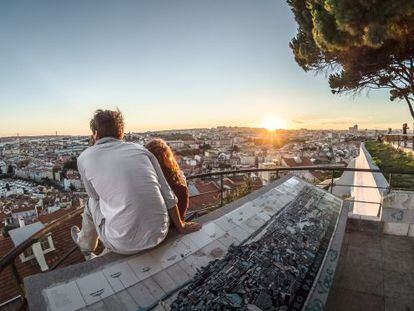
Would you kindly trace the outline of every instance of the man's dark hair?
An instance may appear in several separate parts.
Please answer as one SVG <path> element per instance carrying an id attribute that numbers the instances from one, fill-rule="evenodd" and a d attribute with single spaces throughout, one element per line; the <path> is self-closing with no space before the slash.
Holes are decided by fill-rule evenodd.
<path id="1" fill-rule="evenodd" d="M 97 135 L 99 139 L 106 137 L 113 137 L 118 139 L 122 139 L 124 135 L 124 122 L 122 113 L 117 109 L 116 111 L 108 110 L 99 110 L 101 109 L 95 111 L 94 117 L 90 120 L 90 127 L 93 133 L 97 130 Z"/>

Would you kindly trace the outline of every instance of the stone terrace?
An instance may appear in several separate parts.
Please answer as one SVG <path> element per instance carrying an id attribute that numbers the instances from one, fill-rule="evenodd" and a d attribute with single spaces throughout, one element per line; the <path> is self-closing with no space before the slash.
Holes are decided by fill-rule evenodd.
<path id="1" fill-rule="evenodd" d="M 368 232 L 352 231 L 345 234 L 339 262 L 336 270 L 332 288 L 327 303 L 327 310 L 345 311 L 361 310 L 368 311 L 373 310 L 377 311 L 402 310 L 407 311 L 414 310 L 414 238 L 401 237 Z"/>

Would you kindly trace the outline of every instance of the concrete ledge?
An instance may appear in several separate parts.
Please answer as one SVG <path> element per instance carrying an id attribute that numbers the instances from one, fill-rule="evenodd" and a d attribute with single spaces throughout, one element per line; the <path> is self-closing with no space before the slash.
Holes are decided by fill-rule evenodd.
<path id="1" fill-rule="evenodd" d="M 382 227 L 383 225 L 379 218 L 375 217 L 373 217 L 365 216 L 364 218 L 360 217 L 348 217 L 346 229 L 347 232 L 352 232 L 356 231 L 367 232 L 376 233 L 380 234 L 382 231 Z"/>
<path id="2" fill-rule="evenodd" d="M 47 288 L 58 283 L 65 283 L 93 272 L 100 271 L 106 266 L 123 260 L 128 257 L 136 256 L 138 254 L 130 255 L 122 255 L 113 253 L 109 253 L 101 257 L 96 258 L 92 260 L 52 271 L 31 276 L 25 278 L 24 281 L 26 296 L 30 306 L 37 310 L 46 310 L 47 308 L 45 300 L 42 291 Z M 198 221 L 204 223 L 214 220 L 226 214 L 248 202 L 257 198 L 279 185 L 292 178 L 292 174 L 281 178 L 258 190 L 225 206 L 199 218 Z M 166 241 L 177 239 L 178 233 L 173 231 L 168 234 Z M 161 245 L 165 243 L 164 241 Z"/>
<path id="3" fill-rule="evenodd" d="M 400 236 L 408 236 L 410 225 L 411 224 L 401 223 L 397 223 L 385 222 L 383 226 L 383 232 L 386 234 Z"/>
<path id="4" fill-rule="evenodd" d="M 383 229 L 383 233 L 400 236 L 414 236 L 414 191 L 392 191 L 388 195 L 384 196 L 383 201 L 383 208 L 381 218 L 384 224 Z"/>
<path id="5" fill-rule="evenodd" d="M 414 157 L 414 150 L 410 148 L 406 147 L 400 145 L 399 147 L 398 144 L 391 142 L 384 142 L 387 144 L 394 148 L 394 149 L 405 152 L 408 155 L 413 155 Z"/>

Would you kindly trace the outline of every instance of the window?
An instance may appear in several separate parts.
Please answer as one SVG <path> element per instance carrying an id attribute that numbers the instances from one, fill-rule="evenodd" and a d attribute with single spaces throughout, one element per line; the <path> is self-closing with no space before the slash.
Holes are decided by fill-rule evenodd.
<path id="1" fill-rule="evenodd" d="M 26 249 L 23 254 L 25 256 L 23 257 L 28 257 L 33 256 L 33 251 L 31 247 L 27 249 Z"/>
<path id="2" fill-rule="evenodd" d="M 43 254 L 46 254 L 54 250 L 55 250 L 54 244 L 53 241 L 51 234 L 50 234 L 39 240 Z M 25 262 L 35 258 L 32 247 L 31 247 L 27 249 L 21 254 L 20 253 L 20 258 L 22 262 Z"/>
<path id="3" fill-rule="evenodd" d="M 46 251 L 51 248 L 50 244 L 47 238 L 46 239 L 42 239 L 40 243 L 41 243 L 41 247 L 43 251 Z"/>

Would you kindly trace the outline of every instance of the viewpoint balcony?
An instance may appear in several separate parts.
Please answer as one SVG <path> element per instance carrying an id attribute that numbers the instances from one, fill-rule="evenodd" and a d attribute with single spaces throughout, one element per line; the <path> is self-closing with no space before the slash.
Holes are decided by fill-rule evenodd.
<path id="1" fill-rule="evenodd" d="M 307 306 L 317 306 L 326 301 L 331 284 L 326 284 L 327 279 L 331 280 L 339 257 L 350 203 L 344 202 L 327 191 L 305 182 L 295 176 L 286 176 L 236 201 L 199 218 L 203 225 L 202 230 L 185 236 L 172 234 L 160 247 L 132 256 L 123 256 L 112 254 L 83 263 L 25 279 L 26 294 L 31 309 L 70 310 L 74 309 L 91 310 L 150 310 L 202 308 L 257 308 L 265 310 L 275 305 L 290 307 L 298 311 Z"/>
<path id="2" fill-rule="evenodd" d="M 172 233 L 159 248 L 132 256 L 108 254 L 90 261 L 61 267 L 76 249 L 66 254 L 48 271 L 24 278 L 23 294 L 31 310 L 131 310 L 148 309 L 165 310 L 192 307 L 206 303 L 236 308 L 245 307 L 251 310 L 265 310 L 272 306 L 285 306 L 292 310 L 327 308 L 329 310 L 391 310 L 390 306 L 409 306 L 409 299 L 402 299 L 411 289 L 413 269 L 410 265 L 413 247 L 411 224 L 414 211 L 414 197 L 410 191 L 394 191 L 390 185 L 364 184 L 365 180 L 378 181 L 372 174 L 381 174 L 376 167 L 359 167 L 360 160 L 349 167 L 300 167 L 297 171 L 311 170 L 326 171 L 331 178 L 319 185 L 311 184 L 291 175 L 295 170 L 283 168 L 263 170 L 273 173 L 276 180 L 258 189 L 250 186 L 251 193 L 228 204 L 234 198 L 226 188 L 225 176 L 256 174 L 258 170 L 204 174 L 193 177 L 199 179 L 216 178 L 219 189 L 205 191 L 214 194 L 214 204 L 197 209 L 190 215 L 204 224 L 203 231 L 184 236 Z M 1 261 L 1 268 L 11 269 L 19 282 L 19 273 L 10 264 L 19 260 L 17 256 L 48 233 L 51 226 L 58 226 L 81 213 L 81 209 L 73 211 L 64 218 L 50 224 L 18 246 Z M 356 196 L 355 188 L 376 189 L 380 192 L 380 202 L 375 202 L 368 196 L 365 201 Z M 356 203 L 374 205 L 376 210 L 375 216 L 359 215 L 355 212 Z M 5 308 L 13 309 L 21 300 L 16 299 Z M 358 180 L 357 173 L 372 175 Z M 341 172 L 341 178 L 335 178 L 335 171 Z M 9 286 L 16 285 L 10 281 Z"/>

